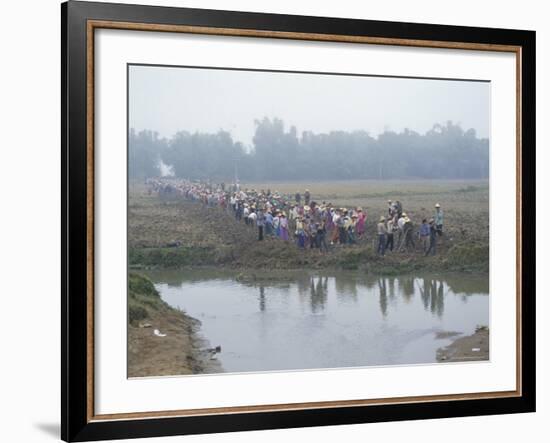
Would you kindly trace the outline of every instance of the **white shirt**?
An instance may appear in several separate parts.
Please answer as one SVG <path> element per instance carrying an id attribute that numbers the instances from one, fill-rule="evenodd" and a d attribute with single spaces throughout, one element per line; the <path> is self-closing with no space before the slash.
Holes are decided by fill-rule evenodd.
<path id="1" fill-rule="evenodd" d="M 398 225 L 399 229 L 403 230 L 403 228 L 405 223 L 405 219 L 402 217 L 398 219 Z"/>

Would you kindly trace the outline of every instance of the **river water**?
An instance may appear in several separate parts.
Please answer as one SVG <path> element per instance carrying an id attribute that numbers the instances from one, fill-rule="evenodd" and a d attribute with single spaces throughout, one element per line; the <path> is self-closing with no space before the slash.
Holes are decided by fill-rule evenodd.
<path id="1" fill-rule="evenodd" d="M 477 325 L 489 325 L 488 277 L 484 276 L 456 275 L 426 275 L 377 278 L 355 272 L 309 273 L 286 272 L 261 283 L 248 275 L 245 281 L 234 272 L 192 271 L 147 271 L 164 301 L 201 321 L 200 335 L 213 347 L 221 345 L 221 352 L 216 355 L 225 372 L 263 371 L 407 364 L 424 364 L 436 362 L 436 350 L 451 343 L 459 334 L 450 338 L 447 333 L 473 334 Z"/>

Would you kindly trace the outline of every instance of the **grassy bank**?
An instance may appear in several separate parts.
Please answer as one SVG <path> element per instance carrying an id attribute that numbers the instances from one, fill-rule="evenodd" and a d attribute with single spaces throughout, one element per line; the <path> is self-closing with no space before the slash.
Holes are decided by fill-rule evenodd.
<path id="1" fill-rule="evenodd" d="M 143 276 L 130 272 L 128 288 L 128 377 L 136 377 L 189 374 L 206 372 L 210 363 L 205 361 L 200 350 L 200 341 L 195 333 L 200 323 L 183 312 L 172 308 L 163 301 L 150 280 Z M 160 334 L 156 336 L 155 329 Z"/>
<path id="2" fill-rule="evenodd" d="M 129 263 L 132 268 L 162 268 L 225 267 L 235 269 L 345 269 L 392 275 L 419 271 L 488 272 L 489 263 L 488 188 L 485 182 L 356 182 L 308 184 L 316 201 L 329 201 L 337 206 L 362 206 L 368 213 L 366 236 L 353 246 L 334 245 L 327 254 L 320 254 L 318 250 L 299 250 L 295 245 L 270 238 L 258 243 L 255 229 L 235 221 L 231 215 L 218 208 L 207 208 L 201 205 L 179 200 L 163 200 L 148 193 L 143 185 L 131 185 L 130 190 L 129 219 Z M 445 211 L 445 239 L 438 244 L 438 254 L 433 257 L 424 257 L 419 245 L 414 253 L 389 253 L 382 258 L 375 253 L 375 219 L 386 211 L 386 198 L 401 199 L 409 215 L 418 223 L 422 218 L 431 216 L 434 202 L 441 202 Z M 281 192 L 302 189 L 304 184 L 283 184 Z M 275 184 L 255 184 L 249 186 L 264 189 L 277 189 Z"/>

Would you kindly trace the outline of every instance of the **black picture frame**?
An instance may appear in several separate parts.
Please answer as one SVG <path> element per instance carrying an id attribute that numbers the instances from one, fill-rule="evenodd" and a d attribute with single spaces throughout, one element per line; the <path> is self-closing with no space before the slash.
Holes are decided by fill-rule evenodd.
<path id="1" fill-rule="evenodd" d="M 61 294 L 62 308 L 61 438 L 66 441 L 80 441 L 161 436 L 361 423 L 530 412 L 535 412 L 535 137 L 535 32 L 529 31 L 406 23 L 177 8 L 70 1 L 61 5 L 61 45 L 62 173 L 61 177 L 62 199 L 62 290 Z M 88 323 L 89 241 L 87 228 L 90 216 L 87 201 L 89 182 L 89 164 L 87 156 L 87 25 L 88 20 L 98 20 L 298 33 L 305 33 L 446 42 L 458 42 L 518 46 L 521 51 L 521 148 L 519 152 L 521 185 L 521 232 L 519 243 L 530 247 L 520 248 L 521 284 L 521 374 L 521 395 L 510 397 L 337 407 L 138 419 L 108 420 L 92 420 L 89 413 L 89 337 L 93 330 Z"/>

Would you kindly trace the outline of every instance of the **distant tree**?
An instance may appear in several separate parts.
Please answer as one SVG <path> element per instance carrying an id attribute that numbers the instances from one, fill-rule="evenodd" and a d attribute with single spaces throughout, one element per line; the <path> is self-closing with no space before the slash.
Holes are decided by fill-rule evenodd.
<path id="1" fill-rule="evenodd" d="M 173 166 L 175 175 L 179 177 L 186 177 L 194 179 L 230 179 L 235 175 L 235 164 L 241 162 L 245 155 L 242 145 L 238 143 L 234 143 L 230 134 L 224 131 L 220 131 L 216 134 L 192 133 L 181 131 L 176 134 L 169 143 L 162 157 L 163 162 Z"/>
<path id="2" fill-rule="evenodd" d="M 129 135 L 129 174 L 130 178 L 141 179 L 149 177 L 160 176 L 160 159 L 167 145 L 167 140 L 158 138 L 158 133 L 146 130 L 136 133 L 134 129 L 131 129 Z"/>
<path id="3" fill-rule="evenodd" d="M 156 133 L 145 131 L 136 134 L 134 130 L 130 130 L 130 176 L 143 178 L 160 175 L 159 161 L 171 166 L 176 176 L 197 179 L 210 179 L 231 181 L 237 177 L 243 180 L 259 179 L 263 180 L 379 179 L 416 178 L 487 178 L 489 173 L 489 140 L 478 138 L 474 129 L 463 130 L 460 126 L 449 121 L 444 124 L 436 124 L 423 135 L 408 129 L 398 132 L 387 130 L 375 138 L 365 131 L 335 131 L 317 134 L 307 130 L 298 136 L 296 128 L 292 125 L 287 131 L 281 118 L 255 120 L 255 131 L 252 148 L 248 152 L 242 144 L 234 141 L 228 132 L 206 133 L 180 131 L 169 140 L 160 139 Z"/>

